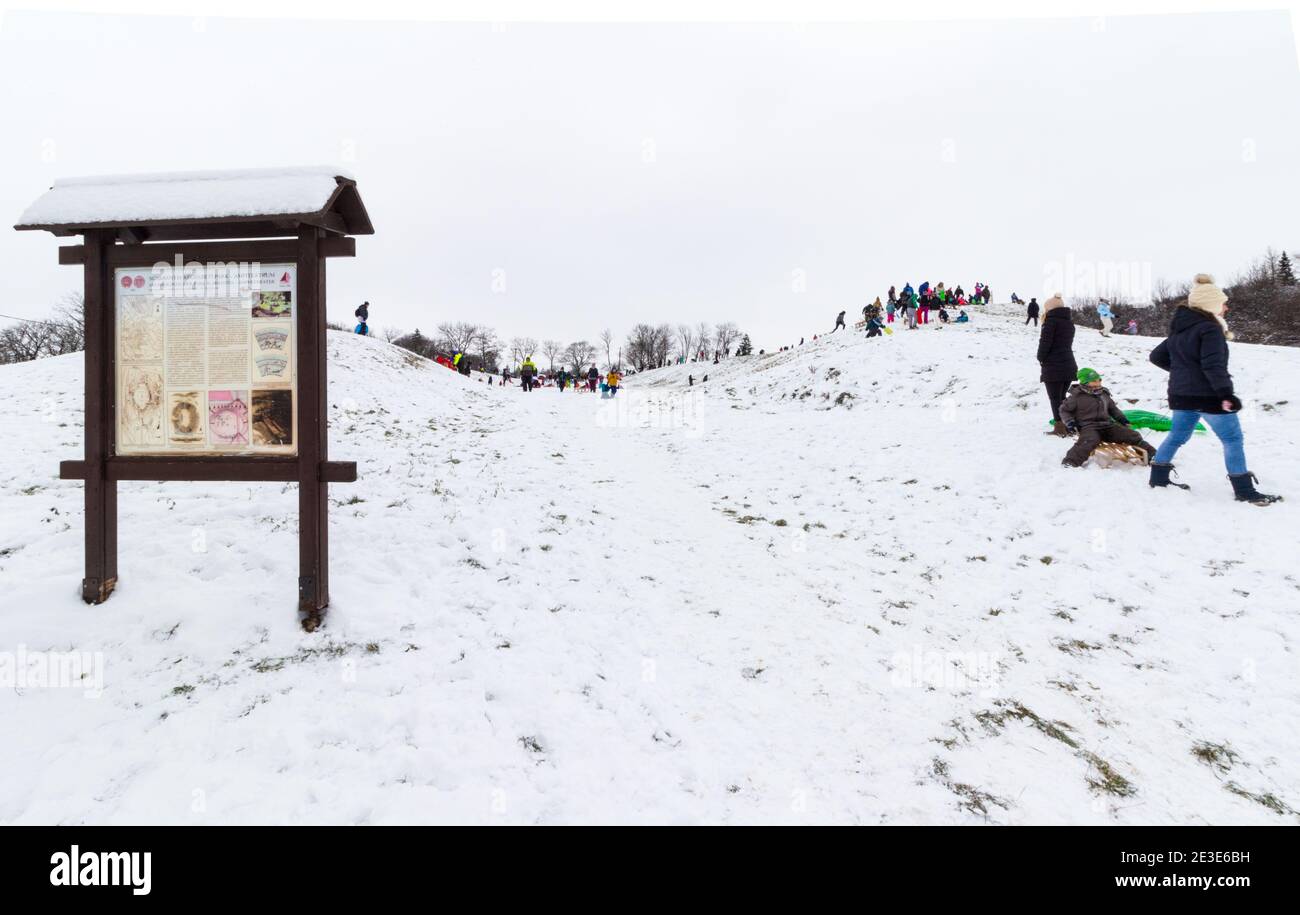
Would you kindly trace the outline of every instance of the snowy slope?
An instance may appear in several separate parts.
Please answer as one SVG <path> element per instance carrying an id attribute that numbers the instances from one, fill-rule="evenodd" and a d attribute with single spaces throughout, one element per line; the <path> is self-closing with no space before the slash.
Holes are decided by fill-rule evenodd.
<path id="1" fill-rule="evenodd" d="M 1215 441 L 1196 437 L 1178 461 L 1192 492 L 1152 492 L 1137 468 L 1061 470 L 1065 443 L 1047 437 L 1031 327 L 980 313 L 971 327 L 926 328 L 870 341 L 841 333 L 788 353 L 636 374 L 615 401 L 546 389 L 530 395 L 461 378 L 372 339 L 330 334 L 332 458 L 358 460 L 361 481 L 331 488 L 332 604 L 325 629 L 308 636 L 295 626 L 296 492 L 276 484 L 121 484 L 121 585 L 105 606 L 81 605 L 81 486 L 55 480 L 58 459 L 79 456 L 81 366 L 74 357 L 0 369 L 0 433 L 10 445 L 0 469 L 0 649 L 103 651 L 106 688 L 98 699 L 73 689 L 4 690 L 0 822 L 392 822 L 1297 823 L 1300 791 L 1295 640 L 1294 506 L 1300 497 L 1293 423 L 1300 352 L 1235 345 L 1232 370 L 1247 401 L 1247 451 L 1264 487 L 1292 500 L 1265 510 L 1232 502 Z M 1144 361 L 1152 340 L 1079 333 L 1075 353 L 1136 407 L 1161 408 L 1164 376 Z"/>

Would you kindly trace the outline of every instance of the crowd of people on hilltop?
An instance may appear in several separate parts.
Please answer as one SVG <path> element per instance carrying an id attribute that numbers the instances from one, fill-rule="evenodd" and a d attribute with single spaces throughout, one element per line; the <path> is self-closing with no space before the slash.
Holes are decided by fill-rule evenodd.
<path id="1" fill-rule="evenodd" d="M 979 304 L 987 305 L 991 300 L 991 287 L 981 282 L 976 283 L 969 297 L 961 285 L 949 288 L 942 282 L 932 286 L 928 280 L 914 290 L 910 282 L 905 283 L 901 292 L 897 292 L 895 286 L 890 287 L 884 307 L 886 324 L 893 324 L 896 314 L 901 313 L 908 330 L 915 329 L 919 326 L 930 323 L 932 314 L 939 323 L 966 323 L 970 320 L 965 308 Z M 954 308 L 958 313 L 954 319 L 951 312 Z M 878 297 L 874 306 L 880 305 Z"/>
<path id="2" fill-rule="evenodd" d="M 862 308 L 860 321 L 855 321 L 854 327 L 865 331 L 868 338 L 892 334 L 896 320 L 910 329 L 916 329 L 922 324 L 949 325 L 963 325 L 971 323 L 971 317 L 967 309 L 977 305 L 987 305 L 991 300 L 991 288 L 986 284 L 977 281 L 969 297 L 961 285 L 949 289 L 943 282 L 933 285 L 927 280 L 915 289 L 910 282 L 904 283 L 901 293 L 895 285 L 890 287 L 883 302 L 879 296 Z M 849 330 L 846 320 L 847 310 L 840 310 L 836 316 L 832 329 L 826 334 L 813 334 L 811 340 L 815 342 L 842 329 Z M 775 352 L 787 352 L 805 344 L 808 338 L 801 337 L 797 343 L 779 347 Z M 758 355 L 767 355 L 766 350 L 760 350 Z"/>

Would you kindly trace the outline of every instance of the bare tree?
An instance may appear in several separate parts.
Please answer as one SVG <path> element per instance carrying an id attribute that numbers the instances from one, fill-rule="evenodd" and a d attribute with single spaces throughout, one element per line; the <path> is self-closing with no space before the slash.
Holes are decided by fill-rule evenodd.
<path id="1" fill-rule="evenodd" d="M 467 353 L 471 351 L 483 328 L 476 323 L 459 321 L 461 322 L 442 322 L 437 327 L 437 345 L 452 353 L 458 352 Z"/>
<path id="2" fill-rule="evenodd" d="M 571 343 L 566 349 L 564 355 L 565 361 L 574 367 L 575 373 L 580 373 L 595 354 L 595 347 L 588 341 L 582 340 Z"/>
<path id="3" fill-rule="evenodd" d="M 393 343 L 405 334 L 400 328 L 389 325 L 384 327 L 380 333 L 380 337 L 386 342 Z"/>
<path id="4" fill-rule="evenodd" d="M 694 330 L 690 325 L 683 323 L 676 326 L 676 340 L 680 355 L 687 360 L 693 358 L 695 354 L 695 334 Z"/>
<path id="5" fill-rule="evenodd" d="M 84 297 L 82 293 L 67 293 L 60 299 L 55 311 L 55 322 L 58 339 L 59 353 L 76 352 L 84 349 L 85 329 L 85 314 Z"/>
<path id="6" fill-rule="evenodd" d="M 1151 302 L 1157 304 L 1173 297 L 1174 288 L 1171 282 L 1163 277 L 1152 282 Z"/>
<path id="7" fill-rule="evenodd" d="M 46 328 L 44 322 L 30 321 L 23 321 L 0 330 L 0 363 L 4 364 L 31 361 L 45 355 Z"/>
<path id="8" fill-rule="evenodd" d="M 561 356 L 564 350 L 563 344 L 556 340 L 548 339 L 542 342 L 542 351 L 549 361 L 551 371 L 554 371 L 556 359 Z"/>
<path id="9" fill-rule="evenodd" d="M 599 338 L 604 350 L 606 357 L 606 363 L 607 367 L 612 365 L 612 350 L 614 338 L 613 331 L 606 327 L 601 333 Z"/>
<path id="10" fill-rule="evenodd" d="M 502 345 L 495 331 L 488 327 L 484 326 L 479 328 L 478 332 L 472 343 L 479 362 L 479 370 L 487 372 L 495 372 L 500 358 Z"/>
<path id="11" fill-rule="evenodd" d="M 712 337 L 712 331 L 710 325 L 706 322 L 700 321 L 695 328 L 695 344 L 698 350 L 702 352 L 707 357 L 713 344 Z"/>
<path id="12" fill-rule="evenodd" d="M 733 321 L 719 323 L 716 327 L 714 333 L 715 348 L 724 354 L 728 354 L 733 345 L 738 341 L 740 334 L 738 326 Z"/>
<path id="13" fill-rule="evenodd" d="M 84 347 L 84 303 L 81 294 L 67 294 L 60 299 L 53 318 L 42 320 L 20 320 L 15 324 L 0 330 L 0 364 L 28 361 L 45 357 L 81 351 Z"/>
<path id="14" fill-rule="evenodd" d="M 629 332 L 625 346 L 625 354 L 630 363 L 639 371 L 650 367 L 654 357 L 655 345 L 655 328 L 649 324 L 637 323 Z"/>
<path id="15" fill-rule="evenodd" d="M 654 363 L 657 368 L 667 365 L 672 347 L 673 332 L 671 326 L 665 323 L 660 325 L 655 329 Z"/>

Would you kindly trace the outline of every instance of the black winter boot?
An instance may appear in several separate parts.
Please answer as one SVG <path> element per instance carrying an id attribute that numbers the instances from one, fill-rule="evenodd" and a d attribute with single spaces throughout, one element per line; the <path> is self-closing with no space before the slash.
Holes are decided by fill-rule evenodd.
<path id="1" fill-rule="evenodd" d="M 1281 496 L 1261 493 L 1255 489 L 1254 484 L 1258 480 L 1253 473 L 1248 472 L 1243 474 L 1229 475 L 1229 479 L 1233 487 L 1236 500 L 1248 502 L 1257 505 L 1266 505 L 1283 500 Z"/>
<path id="2" fill-rule="evenodd" d="M 1170 476 L 1175 466 L 1171 463 L 1158 463 L 1153 461 L 1150 465 L 1151 471 L 1149 483 L 1150 487 L 1166 487 L 1171 485 L 1185 490 L 1190 489 L 1190 485 L 1171 481 Z"/>
<path id="3" fill-rule="evenodd" d="M 1070 437 L 1070 434 L 1065 425 L 1065 423 L 1059 420 L 1052 421 L 1052 428 L 1044 434 L 1060 437 Z"/>

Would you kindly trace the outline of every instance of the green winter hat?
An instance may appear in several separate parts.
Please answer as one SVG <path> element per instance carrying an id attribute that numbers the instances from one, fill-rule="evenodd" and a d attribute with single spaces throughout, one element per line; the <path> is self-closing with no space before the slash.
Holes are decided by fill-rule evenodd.
<path id="1" fill-rule="evenodd" d="M 1077 379 L 1080 383 L 1085 384 L 1101 380 L 1100 374 L 1095 370 L 1088 367 L 1083 367 L 1078 370 Z"/>

